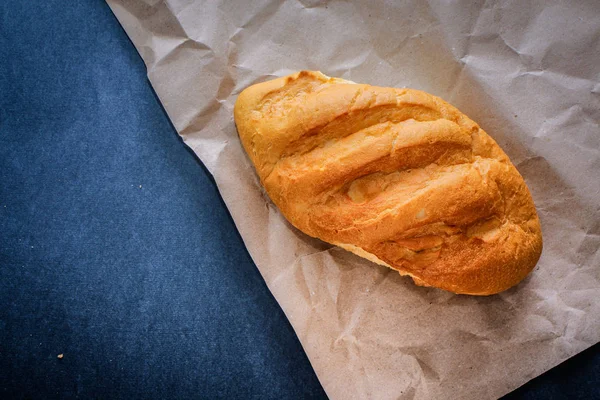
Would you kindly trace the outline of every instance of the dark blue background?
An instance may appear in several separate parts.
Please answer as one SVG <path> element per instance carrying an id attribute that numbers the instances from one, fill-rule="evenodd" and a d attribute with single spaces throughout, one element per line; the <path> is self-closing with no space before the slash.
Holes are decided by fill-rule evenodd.
<path id="1" fill-rule="evenodd" d="M 326 397 L 294 333 L 251 260 L 208 172 L 177 136 L 147 80 L 144 64 L 106 4 L 101 1 L 3 1 L 0 7 L 0 397 L 203 398 L 320 398 Z M 596 388 L 600 383 L 600 349 L 596 346 L 514 392 L 509 398 L 590 398 L 599 395 Z"/>

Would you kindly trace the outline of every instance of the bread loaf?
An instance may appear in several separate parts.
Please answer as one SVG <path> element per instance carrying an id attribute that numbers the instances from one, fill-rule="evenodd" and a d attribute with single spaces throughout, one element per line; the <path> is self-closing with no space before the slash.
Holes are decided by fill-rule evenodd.
<path id="1" fill-rule="evenodd" d="M 483 295 L 498 293 L 520 282 L 536 265 L 542 250 L 540 223 L 530 194 L 522 177 L 496 142 L 474 122 L 454 107 L 439 98 L 421 91 L 371 86 L 328 77 L 319 72 L 303 71 L 289 76 L 254 85 L 244 90 L 235 102 L 234 115 L 240 139 L 269 196 L 289 221 L 303 232 L 412 277 L 416 284 L 440 288 L 456 293 Z"/>

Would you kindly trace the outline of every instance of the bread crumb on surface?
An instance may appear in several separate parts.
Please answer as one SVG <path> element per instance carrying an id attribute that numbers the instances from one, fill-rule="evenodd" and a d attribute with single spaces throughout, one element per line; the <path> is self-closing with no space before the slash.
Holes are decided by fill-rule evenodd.
<path id="1" fill-rule="evenodd" d="M 60 354 L 58 354 L 57 357 L 58 359 L 62 359 L 64 356 L 64 354 L 62 353 Z"/>

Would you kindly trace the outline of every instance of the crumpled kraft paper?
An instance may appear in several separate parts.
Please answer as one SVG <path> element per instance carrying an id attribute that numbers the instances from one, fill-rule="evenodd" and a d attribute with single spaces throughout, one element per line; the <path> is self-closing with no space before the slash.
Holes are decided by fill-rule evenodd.
<path id="1" fill-rule="evenodd" d="M 271 1 L 111 0 L 107 1 L 148 66 L 148 76 L 179 134 L 210 170 L 255 263 L 292 324 L 329 398 L 483 399 L 501 396 L 600 340 L 600 20 L 600 7 L 595 0 L 566 2 L 484 1 Z M 461 296 L 435 289 L 417 287 L 407 278 L 305 235 L 287 223 L 263 191 L 238 139 L 231 111 L 238 93 L 250 84 L 308 68 L 361 83 L 422 89 L 446 99 L 479 123 L 506 151 L 529 185 L 542 222 L 545 247 L 537 268 L 521 285 L 501 294 L 488 297 Z"/>

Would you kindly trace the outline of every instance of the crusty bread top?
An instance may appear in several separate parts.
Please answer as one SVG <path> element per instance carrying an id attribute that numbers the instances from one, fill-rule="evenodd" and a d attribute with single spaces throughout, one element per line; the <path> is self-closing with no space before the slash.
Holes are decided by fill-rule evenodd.
<path id="1" fill-rule="evenodd" d="M 291 223 L 307 234 L 342 247 L 413 277 L 416 283 L 465 294 L 484 295 L 500 292 L 518 283 L 533 269 L 541 253 L 542 242 L 540 225 L 532 199 L 522 178 L 500 147 L 474 122 L 454 107 L 439 98 L 418 90 L 377 87 L 327 77 L 320 72 L 302 71 L 295 74 L 251 86 L 240 94 L 235 105 L 234 114 L 240 138 L 269 196 Z"/>

